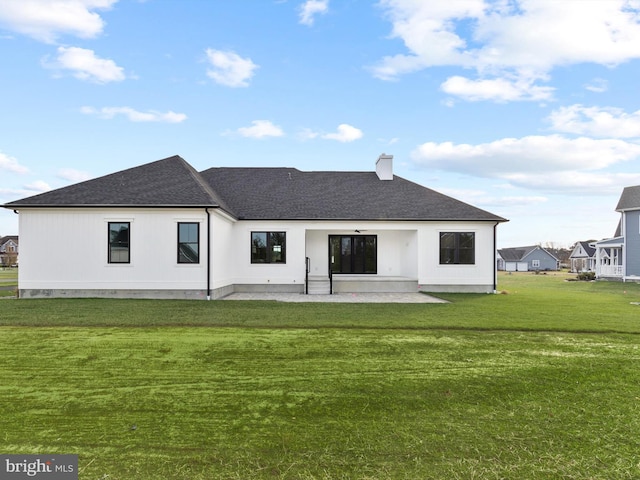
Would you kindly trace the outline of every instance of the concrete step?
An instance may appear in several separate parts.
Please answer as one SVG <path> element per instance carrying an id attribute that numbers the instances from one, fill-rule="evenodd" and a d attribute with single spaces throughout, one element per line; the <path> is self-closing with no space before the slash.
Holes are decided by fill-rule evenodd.
<path id="1" fill-rule="evenodd" d="M 330 283 L 328 279 L 323 277 L 319 278 L 311 278 L 310 276 L 308 284 L 308 294 L 313 295 L 325 295 L 330 293 Z"/>

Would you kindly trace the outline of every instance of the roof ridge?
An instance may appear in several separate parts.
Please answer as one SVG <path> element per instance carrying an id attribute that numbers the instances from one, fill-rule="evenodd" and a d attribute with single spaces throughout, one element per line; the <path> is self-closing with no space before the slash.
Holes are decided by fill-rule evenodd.
<path id="1" fill-rule="evenodd" d="M 179 155 L 175 155 L 181 162 L 191 176 L 210 198 L 213 203 L 221 203 L 219 197 L 210 185 L 204 180 L 200 174 L 195 168 Z"/>

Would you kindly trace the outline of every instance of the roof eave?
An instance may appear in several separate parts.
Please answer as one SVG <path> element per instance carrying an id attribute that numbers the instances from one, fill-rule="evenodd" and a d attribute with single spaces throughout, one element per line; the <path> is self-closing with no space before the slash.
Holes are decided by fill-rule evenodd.
<path id="1" fill-rule="evenodd" d="M 510 221 L 502 218 L 476 218 L 472 219 L 464 218 L 438 218 L 434 217 L 430 218 L 402 218 L 392 217 L 380 218 L 358 217 L 248 217 L 240 215 L 238 219 L 244 221 L 342 221 L 371 222 L 457 222 L 472 222 L 495 223 L 502 223 Z"/>
<path id="2" fill-rule="evenodd" d="M 220 208 L 220 206 L 216 204 L 63 204 L 15 204 L 11 203 L 2 205 L 3 208 L 14 210 L 28 208 Z"/>

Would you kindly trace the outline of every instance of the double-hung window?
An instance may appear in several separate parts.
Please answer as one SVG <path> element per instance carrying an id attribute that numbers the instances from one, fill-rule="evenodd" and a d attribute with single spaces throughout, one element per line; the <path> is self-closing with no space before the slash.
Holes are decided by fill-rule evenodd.
<path id="1" fill-rule="evenodd" d="M 199 223 L 178 222 L 178 263 L 183 264 L 195 264 L 199 263 Z"/>
<path id="2" fill-rule="evenodd" d="M 108 222 L 108 263 L 115 264 L 126 264 L 130 263 L 130 222 Z"/>
<path id="3" fill-rule="evenodd" d="M 475 264 L 475 232 L 440 232 L 440 264 Z"/>
<path id="4" fill-rule="evenodd" d="M 286 263 L 286 232 L 251 232 L 251 263 Z"/>

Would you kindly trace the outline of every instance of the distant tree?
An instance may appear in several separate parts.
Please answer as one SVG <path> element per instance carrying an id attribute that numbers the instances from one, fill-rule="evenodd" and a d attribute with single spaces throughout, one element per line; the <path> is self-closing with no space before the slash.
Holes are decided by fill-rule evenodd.
<path id="1" fill-rule="evenodd" d="M 569 248 L 565 248 L 561 246 L 554 242 L 546 242 L 540 246 L 558 259 L 561 265 L 564 266 L 568 264 L 569 260 L 573 247 Z"/>
<path id="2" fill-rule="evenodd" d="M 4 258 L 5 266 L 9 266 L 16 265 L 17 263 L 18 257 L 18 253 L 14 251 L 9 251 L 4 254 Z"/>

